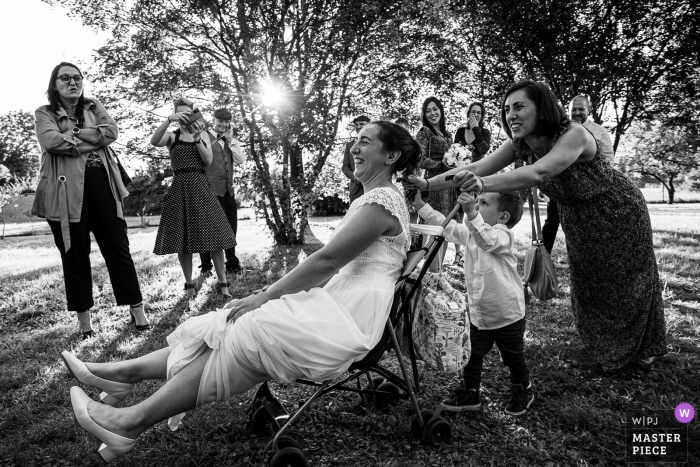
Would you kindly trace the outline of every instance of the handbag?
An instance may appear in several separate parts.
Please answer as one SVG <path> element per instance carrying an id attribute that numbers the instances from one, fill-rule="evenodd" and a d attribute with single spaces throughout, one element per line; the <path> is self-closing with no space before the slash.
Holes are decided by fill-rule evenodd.
<path id="1" fill-rule="evenodd" d="M 121 179 L 125 187 L 132 183 L 132 180 L 122 165 L 114 150 L 109 146 L 107 146 L 110 153 L 114 158 L 117 164 Z"/>
<path id="2" fill-rule="evenodd" d="M 464 294 L 451 286 L 441 273 L 435 273 L 427 272 L 420 286 L 413 309 L 413 335 L 414 347 L 418 358 L 423 360 L 428 366 L 441 372 L 452 373 L 459 371 L 469 362 L 471 352 L 470 331 L 467 304 Z M 414 272 L 415 277 L 419 274 Z"/>
<path id="3" fill-rule="evenodd" d="M 541 228 L 538 203 L 536 201 L 537 191 L 537 187 L 532 187 L 528 192 L 528 199 L 531 216 L 532 230 L 532 246 L 527 251 L 525 255 L 524 266 L 524 281 L 526 301 L 530 301 L 526 290 L 529 288 L 533 295 L 539 299 L 545 301 L 556 297 L 558 289 L 558 283 L 555 269 L 549 253 L 544 246 Z"/>

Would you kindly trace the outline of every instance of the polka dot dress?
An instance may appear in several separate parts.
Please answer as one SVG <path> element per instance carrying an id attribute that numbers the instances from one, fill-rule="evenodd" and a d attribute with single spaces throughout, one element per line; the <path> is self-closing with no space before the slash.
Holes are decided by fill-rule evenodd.
<path id="1" fill-rule="evenodd" d="M 216 251 L 232 248 L 236 245 L 235 235 L 216 197 L 212 191 L 205 173 L 189 172 L 174 175 L 172 184 L 165 198 L 154 250 L 154 254 L 161 255 L 177 253 L 189 254 Z M 175 141 L 170 148 L 170 157 L 172 166 L 175 171 L 186 169 L 199 169 L 203 171 L 205 166 L 194 142 L 181 142 L 179 130 L 175 132 Z"/>

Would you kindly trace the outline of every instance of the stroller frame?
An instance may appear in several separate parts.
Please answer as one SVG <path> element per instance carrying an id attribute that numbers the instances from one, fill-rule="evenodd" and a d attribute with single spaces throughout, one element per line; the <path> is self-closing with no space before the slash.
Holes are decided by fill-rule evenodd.
<path id="1" fill-rule="evenodd" d="M 451 427 L 440 415 L 443 409 L 440 404 L 435 411 L 421 410 L 416 397 L 420 390 L 419 376 L 412 334 L 413 317 L 410 309 L 411 303 L 426 273 L 445 241 L 444 235 L 436 235 L 427 245 L 409 251 L 394 290 L 394 297 L 385 330 L 379 342 L 361 361 L 355 362 L 348 368 L 349 375 L 334 383 L 330 381 L 317 382 L 298 378 L 295 382 L 318 388 L 291 416 L 271 392 L 267 382 L 260 384 L 248 408 L 248 427 L 253 431 L 260 431 L 269 424 L 278 431 L 265 449 L 264 459 L 273 467 L 280 465 L 307 465 L 303 454 L 296 443 L 285 435 L 291 427 L 311 405 L 315 400 L 332 391 L 352 392 L 377 398 L 408 399 L 415 414 L 411 422 L 411 430 L 414 437 L 423 439 L 426 444 L 437 445 L 447 443 L 451 438 Z M 394 328 L 399 325 L 402 318 L 405 328 L 413 377 L 411 381 L 401 352 Z M 379 361 L 387 350 L 393 348 L 401 370 L 401 376 L 380 365 Z M 409 277 L 423 258 L 425 260 L 417 278 L 413 280 Z M 443 223 L 443 229 L 457 212 L 460 206 L 456 205 Z M 360 378 L 365 375 L 369 384 L 366 389 L 361 387 Z M 384 382 L 380 384 L 378 378 L 369 377 L 372 372 L 383 378 Z M 348 385 L 352 380 L 356 382 L 355 387 Z"/>

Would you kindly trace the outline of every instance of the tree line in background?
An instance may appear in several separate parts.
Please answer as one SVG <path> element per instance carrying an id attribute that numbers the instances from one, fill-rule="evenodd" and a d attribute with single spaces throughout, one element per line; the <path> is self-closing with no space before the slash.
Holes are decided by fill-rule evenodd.
<path id="1" fill-rule="evenodd" d="M 620 169 L 659 181 L 667 187 L 671 203 L 675 187 L 681 179 L 697 177 L 700 166 L 698 147 L 698 114 L 692 109 L 700 87 L 699 35 L 700 13 L 692 0 L 639 1 L 583 0 L 578 2 L 497 0 L 492 2 L 435 0 L 430 2 L 335 0 L 189 0 L 124 2 L 117 0 L 46 0 L 65 5 L 88 26 L 111 31 L 113 37 L 98 52 L 89 74 L 90 88 L 117 120 L 123 134 L 137 135 L 116 148 L 123 159 L 145 157 L 149 168 L 135 179 L 131 201 L 145 214 L 166 190 L 167 154 L 147 145 L 148 137 L 167 112 L 174 97 L 183 94 L 195 100 L 203 111 L 227 105 L 235 114 L 235 124 L 250 159 L 239 180 L 239 195 L 249 196 L 278 243 L 302 243 L 314 203 L 320 196 L 344 191 L 345 182 L 336 167 L 326 167 L 343 151 L 341 122 L 361 113 L 384 118 L 409 117 L 416 131 L 420 124 L 418 101 L 433 93 L 446 103 L 448 123 L 456 128 L 461 109 L 474 99 L 485 103 L 496 139 L 504 137 L 496 113 L 503 91 L 517 79 L 528 78 L 547 82 L 565 106 L 575 94 L 588 94 L 593 105 L 591 118 L 612 130 Z M 12 151 L 21 145 L 0 146 L 0 164 L 6 165 L 12 176 L 37 162 L 22 165 Z M 16 135 L 15 118 L 2 118 L 0 132 Z"/>

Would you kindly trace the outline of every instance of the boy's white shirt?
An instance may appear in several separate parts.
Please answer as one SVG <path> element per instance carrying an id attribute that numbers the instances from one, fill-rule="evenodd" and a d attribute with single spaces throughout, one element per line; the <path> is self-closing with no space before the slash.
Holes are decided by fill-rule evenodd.
<path id="1" fill-rule="evenodd" d="M 525 317 L 525 301 L 522 280 L 517 271 L 517 260 L 514 254 L 515 241 L 513 232 L 504 225 L 498 224 L 491 226 L 485 223 L 479 212 L 471 222 L 465 218 L 465 225 L 452 220 L 444 229 L 444 234 L 447 241 L 465 246 L 464 270 L 468 296 L 470 322 L 480 330 L 499 329 Z M 430 224 L 438 225 L 445 221 L 445 216 L 426 203 L 417 213 Z"/>

